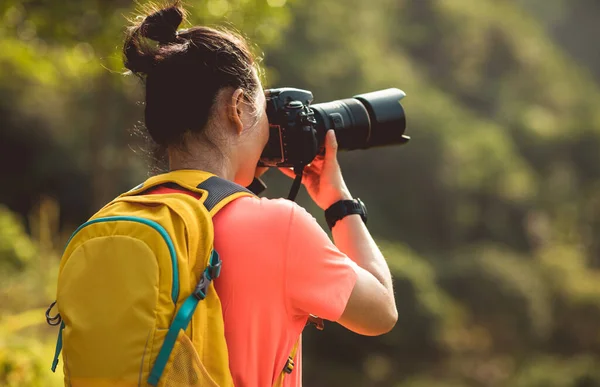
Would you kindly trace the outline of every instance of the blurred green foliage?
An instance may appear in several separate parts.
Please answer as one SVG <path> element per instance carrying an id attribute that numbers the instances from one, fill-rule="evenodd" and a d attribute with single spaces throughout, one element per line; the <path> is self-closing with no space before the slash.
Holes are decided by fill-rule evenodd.
<path id="1" fill-rule="evenodd" d="M 412 140 L 407 146 L 343 153 L 340 160 L 351 192 L 366 201 L 370 214 L 369 225 L 390 263 L 394 276 L 400 319 L 396 329 L 381 338 L 360 337 L 330 323 L 324 333 L 309 331 L 305 333 L 304 384 L 308 386 L 479 387 L 581 387 L 600 386 L 600 216 L 600 55 L 589 48 L 599 31 L 600 6 L 593 0 L 372 0 L 306 0 L 188 0 L 191 24 L 224 24 L 240 30 L 253 41 L 255 53 L 264 54 L 267 86 L 291 86 L 312 90 L 318 103 L 381 88 L 399 87 L 409 94 L 404 101 Z M 141 88 L 137 81 L 124 75 L 119 49 L 126 18 L 134 13 L 135 4 L 128 0 L 61 2 L 4 0 L 0 6 L 0 170 L 5 182 L 0 193 L 0 308 L 0 385 L 47 385 L 61 381 L 49 371 L 56 331 L 43 326 L 41 309 L 53 299 L 59 252 L 70 232 L 101 205 L 145 177 L 148 163 L 134 151 L 140 146 L 129 130 L 142 119 Z M 284 196 L 290 182 L 276 173 L 268 173 L 269 196 Z M 303 192 L 298 202 L 322 216 Z"/>
<path id="2" fill-rule="evenodd" d="M 26 268 L 37 253 L 35 246 L 25 232 L 22 224 L 18 222 L 17 217 L 3 206 L 0 206 L 0 228 L 2 232 L 0 235 L 0 257 L 3 257 L 0 261 L 0 272 L 5 279 L 11 275 L 19 272 Z"/>

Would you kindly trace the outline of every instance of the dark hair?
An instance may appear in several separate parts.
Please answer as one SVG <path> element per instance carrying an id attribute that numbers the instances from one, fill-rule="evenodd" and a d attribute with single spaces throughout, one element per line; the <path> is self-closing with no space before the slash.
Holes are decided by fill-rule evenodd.
<path id="1" fill-rule="evenodd" d="M 154 8 L 150 14 L 129 28 L 123 48 L 126 68 L 144 80 L 146 85 L 145 110 L 145 126 L 153 141 L 163 149 L 172 145 L 182 145 L 186 133 L 190 132 L 196 134 L 202 133 L 207 122 L 218 91 L 225 87 L 242 88 L 250 102 L 254 103 L 254 97 L 258 91 L 258 83 L 254 72 L 255 60 L 244 38 L 230 30 L 196 26 L 185 30 L 176 31 L 187 15 L 177 0 L 162 8 Z"/>

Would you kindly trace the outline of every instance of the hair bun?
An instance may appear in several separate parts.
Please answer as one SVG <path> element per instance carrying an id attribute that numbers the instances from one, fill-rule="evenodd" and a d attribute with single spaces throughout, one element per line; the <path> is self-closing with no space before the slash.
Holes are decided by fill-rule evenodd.
<path id="1" fill-rule="evenodd" d="M 177 29 L 182 22 L 184 17 L 183 11 L 176 5 L 159 10 L 147 16 L 140 27 L 141 35 L 145 37 L 163 44 L 174 42 L 176 39 Z"/>

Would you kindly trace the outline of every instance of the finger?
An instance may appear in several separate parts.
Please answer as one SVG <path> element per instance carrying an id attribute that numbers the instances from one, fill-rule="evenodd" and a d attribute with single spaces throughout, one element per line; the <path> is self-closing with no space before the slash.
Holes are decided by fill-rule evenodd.
<path id="1" fill-rule="evenodd" d="M 318 155 L 320 156 L 315 157 L 311 162 L 310 165 L 322 165 L 324 161 L 324 156 Z"/>
<path id="2" fill-rule="evenodd" d="M 322 164 L 312 164 L 306 167 L 305 166 L 304 172 L 305 174 L 318 175 L 319 175 L 322 170 Z"/>
<path id="3" fill-rule="evenodd" d="M 330 129 L 326 134 L 325 147 L 325 154 L 324 158 L 328 161 L 337 161 L 337 155 L 338 145 L 334 130 Z"/>

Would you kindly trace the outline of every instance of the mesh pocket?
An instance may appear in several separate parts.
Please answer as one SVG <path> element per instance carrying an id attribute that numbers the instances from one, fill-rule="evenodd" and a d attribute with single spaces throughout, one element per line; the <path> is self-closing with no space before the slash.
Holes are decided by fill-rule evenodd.
<path id="1" fill-rule="evenodd" d="M 202 363 L 192 343 L 182 329 L 178 335 L 177 339 L 158 386 L 163 387 L 220 387 L 212 378 Z"/>

